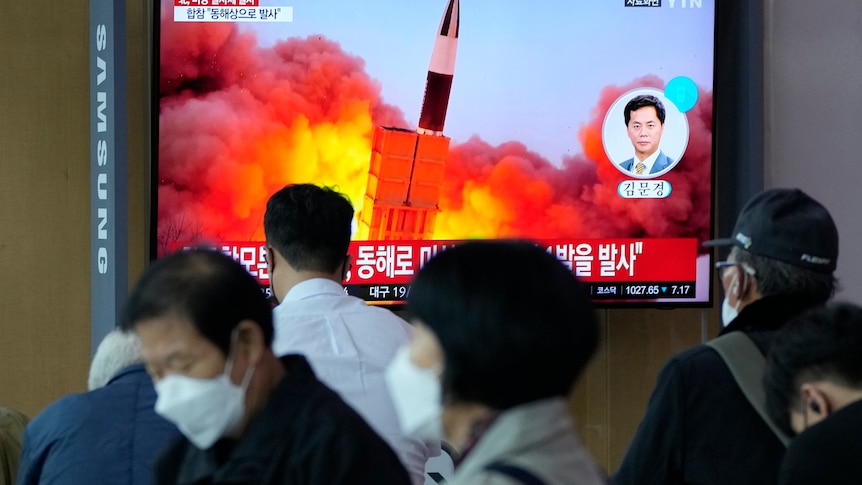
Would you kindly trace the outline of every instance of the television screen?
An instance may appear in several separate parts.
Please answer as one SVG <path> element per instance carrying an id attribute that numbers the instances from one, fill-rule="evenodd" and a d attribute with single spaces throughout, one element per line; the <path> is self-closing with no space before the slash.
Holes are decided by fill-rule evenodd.
<path id="1" fill-rule="evenodd" d="M 341 0 L 162 0 L 159 9 L 155 107 L 157 114 L 154 247 L 158 255 L 204 243 L 232 255 L 268 286 L 262 222 L 267 197 L 287 184 L 308 182 L 330 186 L 348 196 L 356 212 L 351 248 L 352 268 L 343 282 L 347 291 L 372 303 L 401 304 L 409 294 L 411 278 L 431 256 L 466 239 L 527 238 L 546 248 L 589 285 L 594 301 L 603 306 L 628 305 L 677 306 L 710 304 L 710 255 L 699 243 L 709 238 L 712 221 L 713 159 L 712 155 L 714 2 L 710 0 L 641 0 L 529 2 L 506 0 L 345 1 Z"/>

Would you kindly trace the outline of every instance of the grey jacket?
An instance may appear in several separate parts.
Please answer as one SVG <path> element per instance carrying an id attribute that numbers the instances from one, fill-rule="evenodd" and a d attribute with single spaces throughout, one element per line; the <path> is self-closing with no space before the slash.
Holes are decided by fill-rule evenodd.
<path id="1" fill-rule="evenodd" d="M 508 410 L 501 414 L 457 469 L 449 485 L 515 485 L 519 482 L 505 475 L 484 469 L 490 464 L 500 462 L 517 466 L 534 474 L 548 485 L 578 484 L 589 485 L 603 485 L 607 482 L 601 470 L 578 439 L 565 401 L 561 398 L 552 398 L 522 405 Z"/>

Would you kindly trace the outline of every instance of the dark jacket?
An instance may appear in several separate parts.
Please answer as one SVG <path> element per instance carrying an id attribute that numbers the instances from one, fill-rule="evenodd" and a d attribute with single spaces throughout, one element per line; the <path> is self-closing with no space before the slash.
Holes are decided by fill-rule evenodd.
<path id="1" fill-rule="evenodd" d="M 411 484 L 407 473 L 392 450 L 341 398 L 317 379 L 304 357 L 290 355 L 280 358 L 288 373 L 271 393 L 265 406 L 249 423 L 242 437 L 237 441 L 221 440 L 208 450 L 200 450 L 183 437 L 161 455 L 156 468 L 156 484 L 312 484 L 316 485 L 359 484 Z"/>
<path id="2" fill-rule="evenodd" d="M 152 381 L 140 363 L 121 370 L 104 387 L 85 393 L 66 396 L 47 408 L 26 427 L 17 485 L 32 484 L 149 484 L 152 480 L 152 463 L 159 450 L 180 434 L 174 426 L 156 414 L 153 409 L 156 397 Z"/>
<path id="3" fill-rule="evenodd" d="M 779 483 L 784 485 L 854 484 L 862 482 L 862 475 L 858 462 L 862 454 L 862 401 L 856 401 L 834 412 L 826 419 L 804 431 L 794 438 L 789 446 L 781 467 Z"/>
<path id="4" fill-rule="evenodd" d="M 744 396 L 720 356 L 711 347 L 699 345 L 670 358 L 660 373 L 644 417 L 614 478 L 617 485 L 686 484 L 768 485 L 777 483 L 778 471 L 785 448 Z M 742 331 L 749 335 L 765 355 L 776 331 L 792 318 L 816 305 L 802 297 L 776 296 L 761 299 L 745 307 L 722 333 Z"/>

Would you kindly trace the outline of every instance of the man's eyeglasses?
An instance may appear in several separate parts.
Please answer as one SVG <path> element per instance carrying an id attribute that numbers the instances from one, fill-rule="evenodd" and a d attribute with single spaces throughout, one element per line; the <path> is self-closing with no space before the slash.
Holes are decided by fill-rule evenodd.
<path id="1" fill-rule="evenodd" d="M 729 261 L 719 261 L 715 263 L 715 267 L 719 272 L 723 272 L 723 269 L 728 267 L 737 266 L 741 267 L 744 271 L 750 275 L 754 276 L 756 273 L 754 269 L 746 263 Z"/>

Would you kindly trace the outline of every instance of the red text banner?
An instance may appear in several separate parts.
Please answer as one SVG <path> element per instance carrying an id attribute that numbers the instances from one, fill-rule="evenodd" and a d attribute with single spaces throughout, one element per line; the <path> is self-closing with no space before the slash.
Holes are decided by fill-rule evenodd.
<path id="1" fill-rule="evenodd" d="M 692 238 L 634 239 L 614 239 L 562 239 L 537 241 L 538 245 L 556 257 L 583 281 L 605 283 L 696 281 L 697 240 Z M 350 285 L 409 284 L 422 266 L 435 255 L 465 241 L 353 241 L 349 249 L 351 268 L 344 283 Z M 234 258 L 264 285 L 269 285 L 269 275 L 264 242 L 228 241 L 208 246 Z M 197 246 L 190 243 L 172 243 L 171 252 Z"/>

